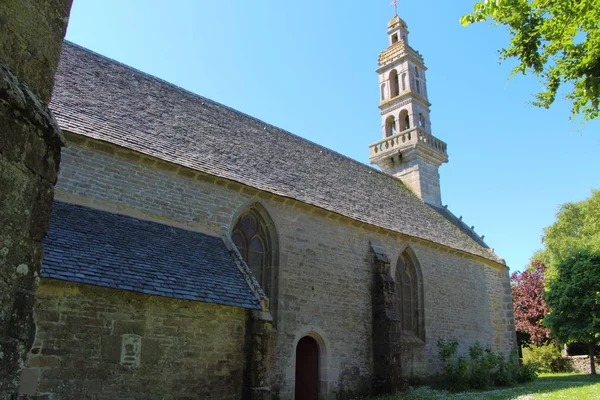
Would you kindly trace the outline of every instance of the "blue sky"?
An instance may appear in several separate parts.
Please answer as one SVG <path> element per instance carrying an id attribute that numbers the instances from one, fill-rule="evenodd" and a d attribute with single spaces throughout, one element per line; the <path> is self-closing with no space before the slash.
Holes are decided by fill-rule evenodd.
<path id="1" fill-rule="evenodd" d="M 362 162 L 368 164 L 368 145 L 381 139 L 378 99 L 377 56 L 387 45 L 386 26 L 395 13 L 387 0 L 370 1 L 312 0 L 295 1 L 187 0 L 74 0 L 66 39 L 261 119 Z M 548 111 L 527 104 L 541 87 L 535 76 L 508 78 L 513 62 L 500 63 L 497 51 L 509 40 L 504 28 L 481 24 L 465 28 L 459 24 L 459 17 L 470 10 L 475 0 L 436 1 L 422 0 L 399 3 L 399 14 L 409 25 L 411 46 L 421 52 L 426 62 L 433 134 L 447 143 L 450 161 L 440 168 L 443 203 L 477 230 L 514 271 L 525 267 L 534 251 L 539 248 L 542 229 L 553 222 L 560 203 L 588 198 L 591 188 L 600 188 L 600 120 L 582 124 L 570 120 L 569 104 L 561 100 Z"/>

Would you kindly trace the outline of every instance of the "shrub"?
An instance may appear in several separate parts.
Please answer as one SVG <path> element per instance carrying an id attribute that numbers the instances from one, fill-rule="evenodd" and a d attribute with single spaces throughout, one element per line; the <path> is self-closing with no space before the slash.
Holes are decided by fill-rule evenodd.
<path id="1" fill-rule="evenodd" d="M 517 367 L 515 378 L 516 382 L 520 383 L 524 383 L 532 381 L 536 379 L 538 371 L 536 364 L 524 364 Z"/>
<path id="2" fill-rule="evenodd" d="M 440 339 L 437 344 L 439 356 L 443 364 L 446 388 L 452 391 L 461 391 L 469 388 L 482 389 L 490 385 L 501 386 L 508 386 L 516 382 L 522 383 L 534 380 L 537 376 L 537 364 L 533 363 L 519 366 L 516 361 L 516 354 L 511 354 L 508 359 L 501 355 L 496 355 L 489 348 L 485 349 L 477 342 L 469 348 L 469 359 L 462 357 L 457 357 L 458 344 L 456 340 L 445 341 Z"/>
<path id="3" fill-rule="evenodd" d="M 514 380 L 514 375 L 516 375 L 516 369 L 512 366 L 516 366 L 512 356 L 507 362 L 504 356 L 497 356 L 496 365 L 496 369 L 492 375 L 492 381 L 495 386 L 508 386 L 512 384 Z"/>
<path id="4" fill-rule="evenodd" d="M 446 341 L 439 339 L 437 343 L 439 357 L 442 360 L 445 377 L 446 385 L 450 391 L 459 391 L 468 388 L 469 384 L 469 364 L 464 357 L 460 357 L 456 358 L 459 343 L 456 339 L 448 341 Z"/>
<path id="5" fill-rule="evenodd" d="M 470 363 L 470 374 L 469 383 L 472 388 L 481 389 L 486 387 L 491 384 L 492 371 L 497 367 L 498 362 L 498 358 L 489 348 L 484 350 L 482 346 L 477 342 L 469 349 Z"/>
<path id="6" fill-rule="evenodd" d="M 523 353 L 523 360 L 525 365 L 530 365 L 534 368 L 542 372 L 571 372 L 573 369 L 572 361 L 562 355 L 560 349 L 555 344 L 551 343 L 550 344 L 539 346 L 533 346 L 529 348 L 524 348 Z"/>

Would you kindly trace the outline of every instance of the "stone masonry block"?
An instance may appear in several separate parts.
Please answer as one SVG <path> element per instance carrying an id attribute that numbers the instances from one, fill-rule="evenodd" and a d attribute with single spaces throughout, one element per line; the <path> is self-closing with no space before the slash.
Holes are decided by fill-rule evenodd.
<path id="1" fill-rule="evenodd" d="M 0 193 L 0 227 L 6 230 L 11 230 L 24 237 L 39 241 L 43 238 L 46 232 L 51 212 L 53 197 L 53 189 L 52 184 L 41 179 L 37 176 L 26 170 L 20 168 L 0 156 L 0 185 L 3 189 Z"/>

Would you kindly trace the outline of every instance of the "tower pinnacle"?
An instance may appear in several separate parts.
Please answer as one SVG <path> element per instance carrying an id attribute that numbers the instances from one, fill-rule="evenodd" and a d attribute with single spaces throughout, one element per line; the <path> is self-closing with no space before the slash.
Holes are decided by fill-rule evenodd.
<path id="1" fill-rule="evenodd" d="M 430 119 L 430 105 L 428 98 L 425 71 L 427 70 L 422 56 L 408 44 L 409 33 L 406 23 L 396 15 L 388 24 L 389 46 L 379 56 L 379 67 L 376 72 L 379 74 L 380 108 L 382 119 L 382 140 L 370 145 L 370 162 L 380 167 L 383 171 L 400 179 L 418 195 L 424 202 L 436 206 L 441 206 L 441 195 L 438 169 L 441 164 L 448 161 L 446 144 L 432 135 Z M 392 5 L 398 5 L 395 0 Z"/>

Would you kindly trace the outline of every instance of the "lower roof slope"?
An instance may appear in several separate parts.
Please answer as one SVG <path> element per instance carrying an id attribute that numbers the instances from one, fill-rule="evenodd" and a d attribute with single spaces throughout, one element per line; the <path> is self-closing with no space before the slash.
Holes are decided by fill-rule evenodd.
<path id="1" fill-rule="evenodd" d="M 41 277 L 50 278 L 180 299 L 213 303 L 250 309 L 260 309 L 260 304 L 252 292 L 229 251 L 221 239 L 203 234 L 76 205 L 55 201 L 47 236 L 43 241 L 45 249 Z"/>
<path id="2" fill-rule="evenodd" d="M 432 242 L 501 263 L 501 259 L 479 242 L 474 240 L 442 215 L 428 207 L 399 180 L 340 154 L 244 114 L 73 44 L 65 41 L 56 78 L 52 101 L 50 106 L 63 130 L 105 141 L 199 171 L 238 182 L 258 189 L 294 199 L 366 223 Z"/>

